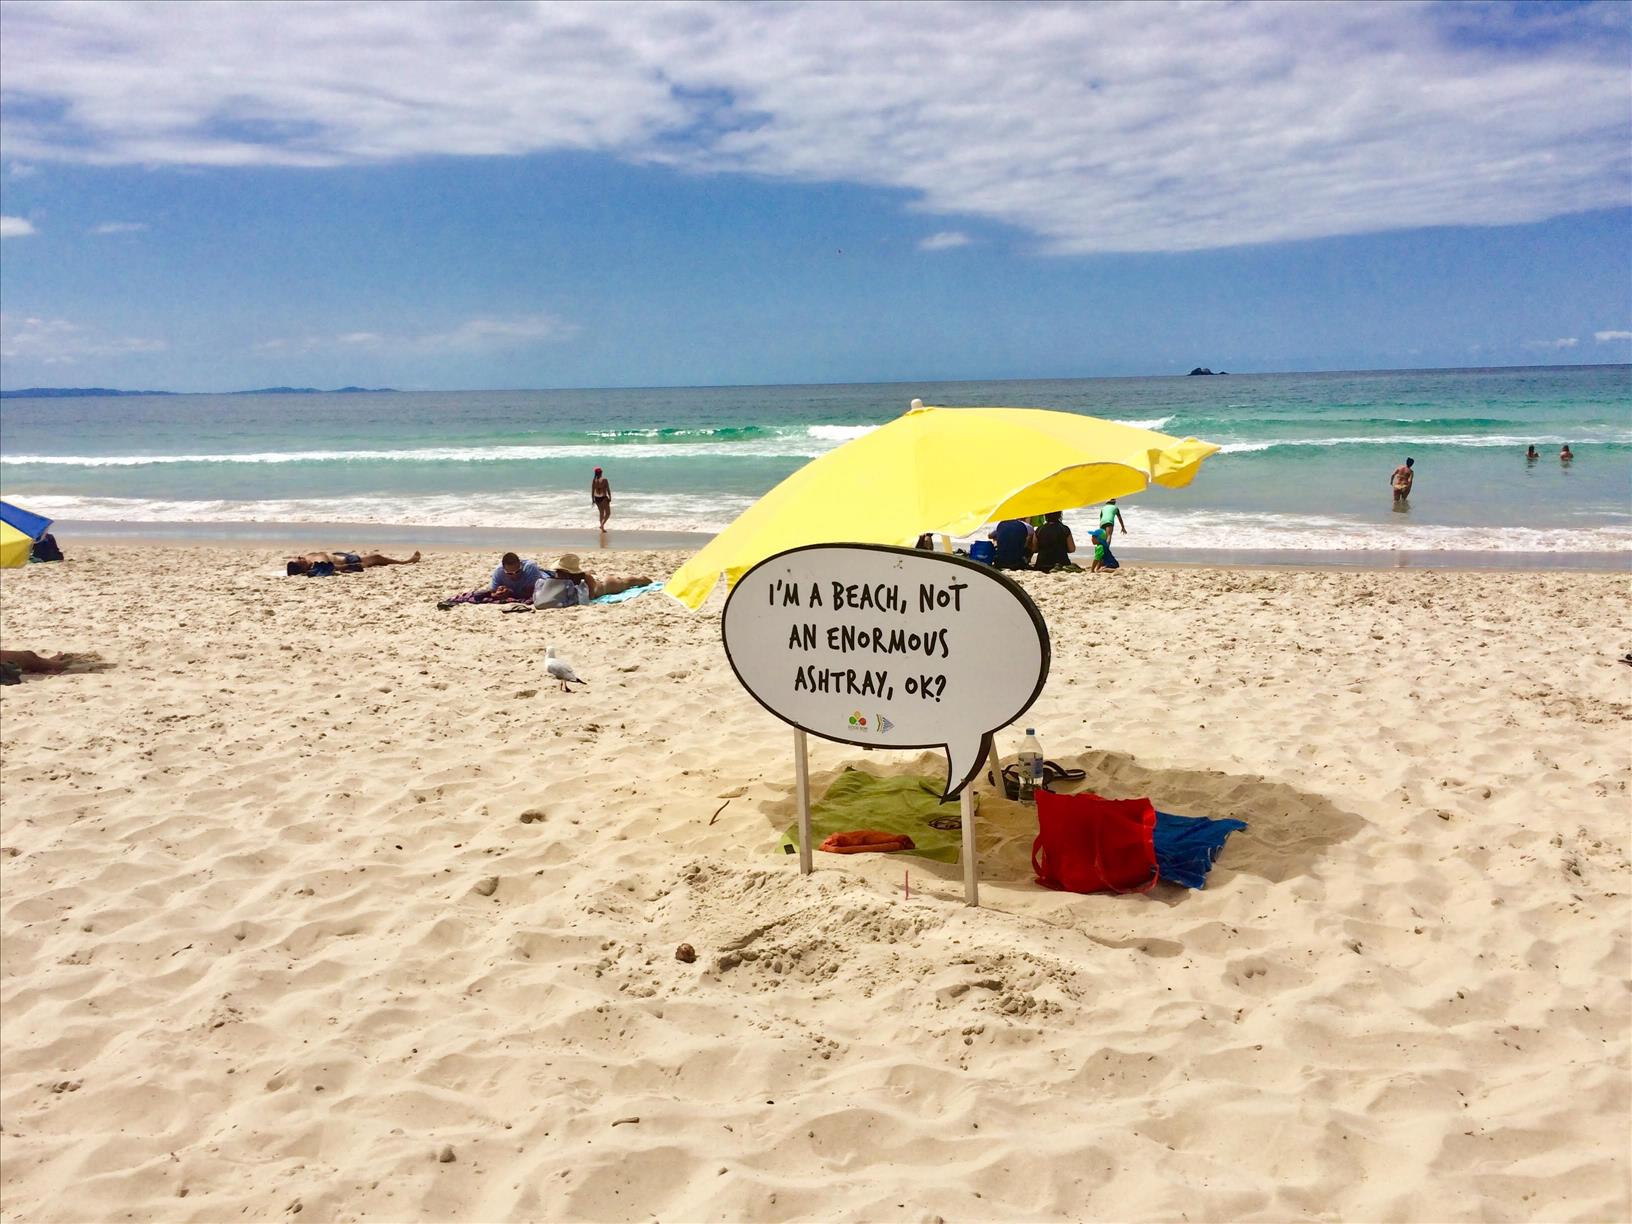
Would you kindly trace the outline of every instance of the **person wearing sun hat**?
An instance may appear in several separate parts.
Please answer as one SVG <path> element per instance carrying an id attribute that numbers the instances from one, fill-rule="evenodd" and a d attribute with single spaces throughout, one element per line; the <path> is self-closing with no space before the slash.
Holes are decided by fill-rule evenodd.
<path id="1" fill-rule="evenodd" d="M 649 585 L 653 580 L 646 576 L 609 577 L 599 578 L 583 569 L 579 556 L 574 553 L 560 555 L 552 568 L 555 578 L 585 583 L 590 598 L 619 593 L 632 587 Z"/>

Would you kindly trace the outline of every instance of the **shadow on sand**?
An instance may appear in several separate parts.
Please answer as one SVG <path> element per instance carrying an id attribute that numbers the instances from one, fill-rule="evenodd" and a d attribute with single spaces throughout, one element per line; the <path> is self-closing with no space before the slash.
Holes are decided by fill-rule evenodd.
<path id="1" fill-rule="evenodd" d="M 1208 886 L 1219 889 L 1237 874 L 1256 876 L 1274 884 L 1315 873 L 1328 847 L 1352 838 L 1366 822 L 1322 796 L 1282 782 L 1213 770 L 1152 769 L 1124 753 L 1092 751 L 1055 760 L 1065 767 L 1085 770 L 1084 779 L 1057 788 L 1070 793 L 1089 791 L 1108 798 L 1149 797 L 1160 811 L 1182 815 L 1242 819 L 1249 828 L 1233 835 L 1212 870 Z M 1034 882 L 1030 856 L 1037 829 L 1035 809 L 1005 798 L 982 774 L 978 783 L 977 839 L 982 886 L 1004 891 L 1048 892 Z M 928 751 L 915 757 L 872 755 L 847 764 L 878 776 L 918 775 L 938 781 L 944 777 L 945 757 Z M 796 820 L 796 798 L 790 784 L 786 796 L 760 806 L 778 834 Z M 961 881 L 961 867 L 910 856 L 913 870 L 951 882 Z M 1193 891 L 1165 883 L 1150 893 L 1126 898 L 1132 902 L 1145 898 L 1171 905 L 1182 904 Z M 811 798 L 818 801 L 844 767 L 811 772 Z M 819 861 L 839 858 L 818 854 Z"/>

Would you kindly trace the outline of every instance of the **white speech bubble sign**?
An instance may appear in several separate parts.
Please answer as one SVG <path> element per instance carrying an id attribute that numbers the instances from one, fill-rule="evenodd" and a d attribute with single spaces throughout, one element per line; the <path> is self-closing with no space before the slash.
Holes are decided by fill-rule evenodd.
<path id="1" fill-rule="evenodd" d="M 1018 584 L 988 566 L 943 554 L 873 545 L 810 545 L 773 555 L 748 570 L 734 585 L 722 615 L 722 635 L 730 664 L 747 691 L 774 716 L 797 728 L 833 741 L 878 749 L 943 747 L 949 771 L 943 798 L 954 797 L 977 775 L 987 754 L 992 731 L 1014 721 L 1032 705 L 1046 680 L 1051 658 L 1047 628 L 1037 608 Z"/>

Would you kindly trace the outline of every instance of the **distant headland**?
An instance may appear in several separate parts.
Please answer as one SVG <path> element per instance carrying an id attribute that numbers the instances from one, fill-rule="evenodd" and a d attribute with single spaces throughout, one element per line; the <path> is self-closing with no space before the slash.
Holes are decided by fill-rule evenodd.
<path id="1" fill-rule="evenodd" d="M 1229 371 L 1213 371 L 1209 368 L 1205 367 L 1196 367 L 1189 372 L 1189 376 L 1206 376 L 1227 375 Z"/>
<path id="2" fill-rule="evenodd" d="M 184 393 L 154 390 L 125 390 L 105 388 L 60 388 L 35 387 L 11 390 L 0 390 L 0 398 L 69 398 L 102 397 L 165 396 L 208 393 Z M 329 390 L 307 387 L 280 386 L 218 393 L 232 395 L 281 394 L 315 394 L 396 393 L 394 388 L 372 388 L 349 386 Z"/>

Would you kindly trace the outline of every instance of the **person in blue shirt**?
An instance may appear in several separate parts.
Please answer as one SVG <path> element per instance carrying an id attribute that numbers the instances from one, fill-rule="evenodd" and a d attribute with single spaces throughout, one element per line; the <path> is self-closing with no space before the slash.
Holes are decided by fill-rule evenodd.
<path id="1" fill-rule="evenodd" d="M 988 535 L 995 547 L 995 557 L 993 563 L 998 569 L 1029 569 L 1028 558 L 1035 550 L 1035 541 L 1033 529 L 1023 520 L 1011 519 L 999 522 Z"/>
<path id="2" fill-rule="evenodd" d="M 493 572 L 490 591 L 496 594 L 502 590 L 517 601 L 531 601 L 536 583 L 542 578 L 551 576 L 549 572 L 542 569 L 535 560 L 522 561 L 515 552 L 507 552 L 503 556 L 499 567 Z"/>

